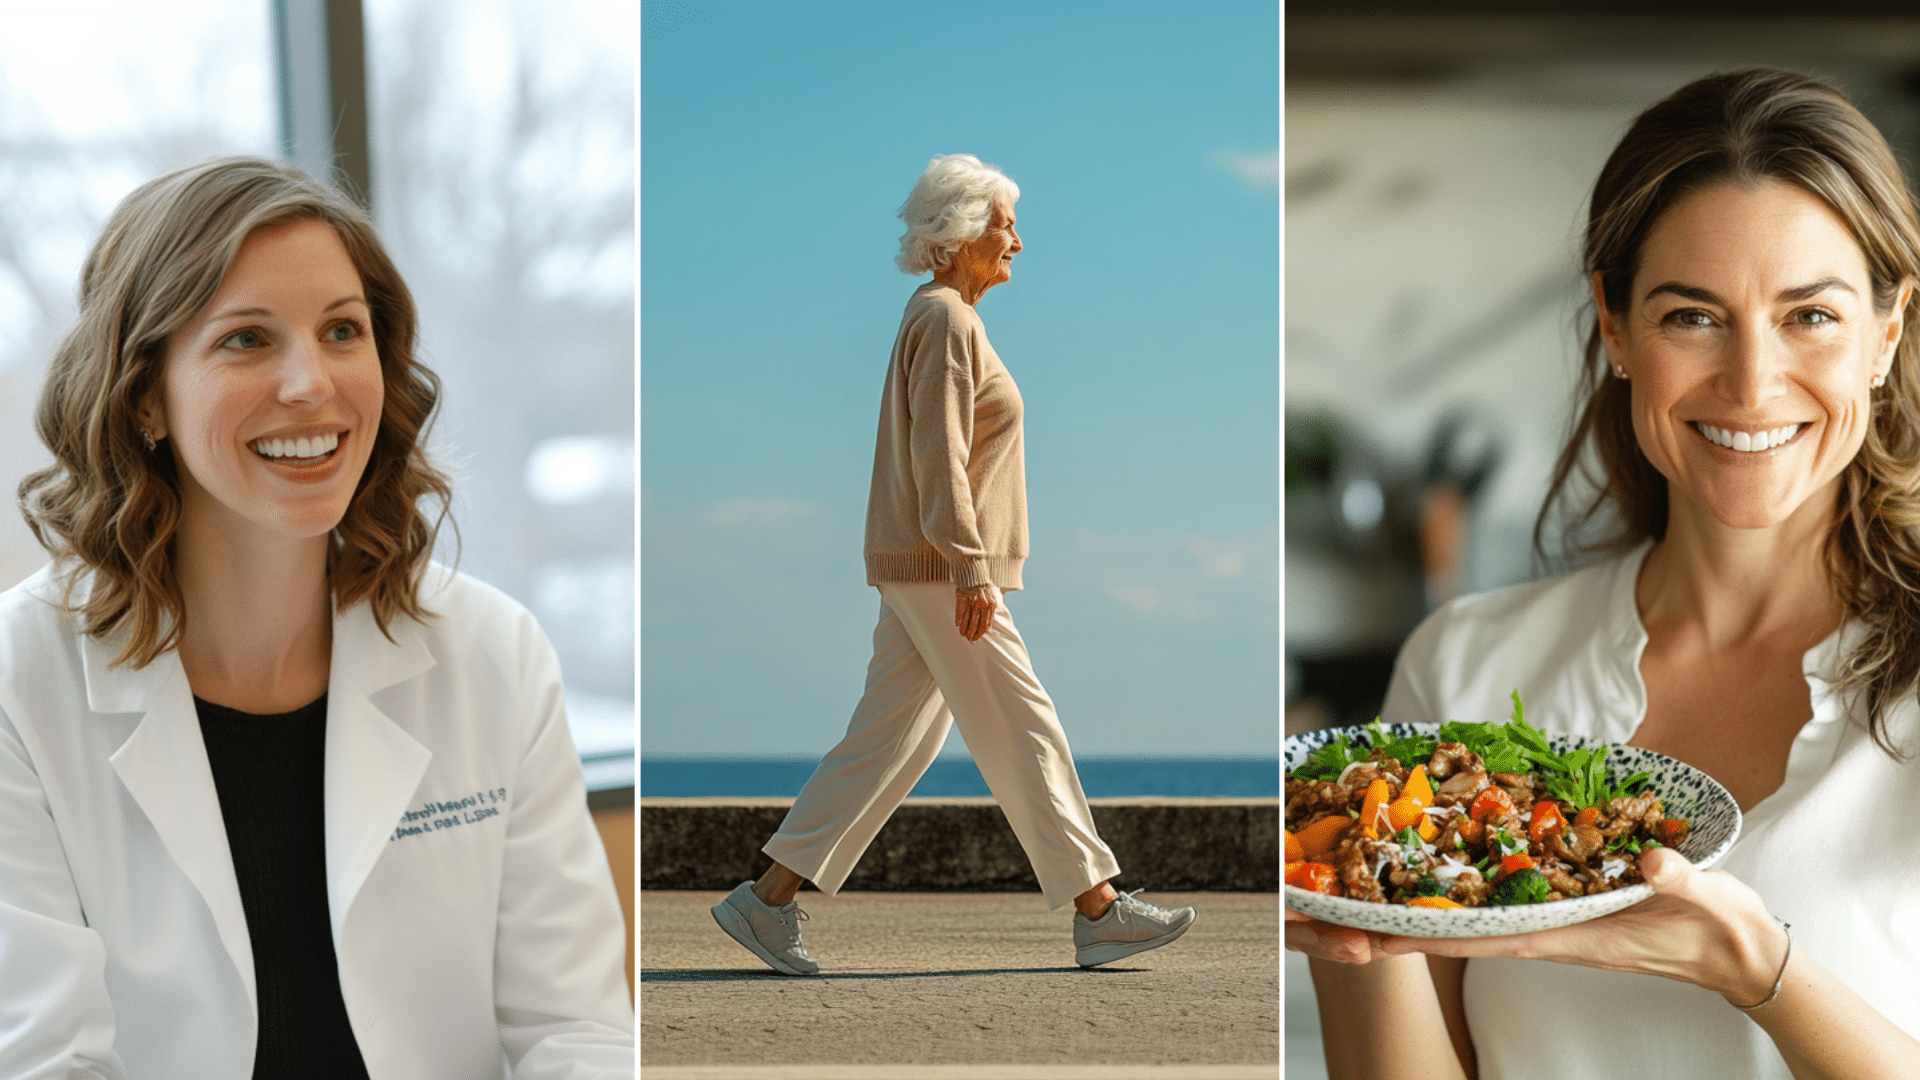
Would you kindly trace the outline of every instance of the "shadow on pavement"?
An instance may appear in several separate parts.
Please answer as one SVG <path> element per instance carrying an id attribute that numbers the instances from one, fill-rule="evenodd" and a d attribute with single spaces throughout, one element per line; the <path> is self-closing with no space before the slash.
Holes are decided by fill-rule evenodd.
<path id="1" fill-rule="evenodd" d="M 999 968 L 912 972 L 890 972 L 862 973 L 856 972 L 822 973 L 811 976 L 790 976 L 768 970 L 738 969 L 644 969 L 639 972 L 639 982 L 717 982 L 759 980 L 891 980 L 945 977 L 1021 975 L 1053 975 L 1067 973 L 1094 976 L 1153 970 L 1149 968 L 1106 967 L 1088 969 L 1074 966 L 1005 969 Z"/>

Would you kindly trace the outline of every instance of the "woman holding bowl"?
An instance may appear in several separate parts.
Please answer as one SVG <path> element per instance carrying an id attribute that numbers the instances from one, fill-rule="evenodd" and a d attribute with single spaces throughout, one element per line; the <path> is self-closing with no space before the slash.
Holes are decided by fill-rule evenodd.
<path id="1" fill-rule="evenodd" d="M 1595 185 L 1582 256 L 1595 305 L 1573 427 L 1542 513 L 1617 523 L 1609 557 L 1571 575 L 1455 601 L 1428 619 L 1403 647 L 1383 715 L 1390 722 L 1491 719 L 1516 686 L 1540 726 L 1653 749 L 1703 769 L 1730 790 L 1746 816 L 1739 843 L 1709 872 L 1664 848 L 1640 857 L 1655 897 L 1621 913 L 1562 929 L 1484 940 L 1382 938 L 1288 914 L 1287 946 L 1309 954 L 1335 1077 L 1676 1077 L 1751 1080 L 1912 1076 L 1920 1049 L 1920 848 L 1904 839 L 1920 812 L 1920 701 L 1920 351 L 1912 293 L 1920 277 L 1920 228 L 1908 188 L 1884 139 L 1835 87 L 1785 71 L 1749 70 L 1702 78 L 1642 114 L 1613 153 Z M 1577 490 L 1589 461 L 1600 466 L 1589 491 Z"/>
<path id="2" fill-rule="evenodd" d="M 1073 903 L 1076 961 L 1088 968 L 1171 943 L 1194 921 L 1192 908 L 1169 911 L 1111 889 L 1120 867 L 1097 833 L 1054 707 L 1037 678 L 1001 594 L 1018 588 L 1028 551 L 1021 398 L 1009 371 L 994 351 L 974 307 L 987 290 L 1009 280 L 1012 258 L 1023 249 L 1013 208 L 1020 191 L 1008 177 L 969 153 L 934 157 L 899 213 L 908 226 L 896 263 L 905 273 L 935 275 L 912 294 L 901 321 L 884 386 L 866 526 L 865 559 L 881 603 L 866 688 L 842 741 L 828 753 L 763 851 L 775 861 L 757 882 L 744 882 L 711 910 L 725 932 L 775 970 L 798 976 L 819 970 L 801 942 L 796 892 L 807 879 L 832 896 L 871 841 L 931 763 L 955 723 L 1030 860 L 1050 909 Z"/>
<path id="3" fill-rule="evenodd" d="M 21 508 L 54 562 L 0 598 L 0 1077 L 369 1077 L 375 1079 L 632 1077 L 633 1047 L 621 914 L 567 727 L 557 660 L 530 614 L 498 591 L 430 562 L 438 522 L 419 505 L 450 493 L 422 449 L 440 383 L 415 357 L 415 306 L 364 212 L 293 168 L 234 157 L 174 171 L 134 190 L 114 212 L 82 268 L 79 318 L 50 363 L 37 424 L 55 462 L 22 482 Z"/>

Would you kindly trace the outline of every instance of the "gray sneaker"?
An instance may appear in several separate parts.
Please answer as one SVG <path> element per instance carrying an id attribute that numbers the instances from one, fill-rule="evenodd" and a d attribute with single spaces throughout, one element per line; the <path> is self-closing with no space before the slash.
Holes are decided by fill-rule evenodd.
<path id="1" fill-rule="evenodd" d="M 807 953 L 802 943 L 799 922 L 809 920 L 795 900 L 776 908 L 766 904 L 751 892 L 753 882 L 747 881 L 737 886 L 725 899 L 711 909 L 715 921 L 735 940 L 777 971 L 791 975 L 809 975 L 818 973 L 819 966 Z"/>
<path id="2" fill-rule="evenodd" d="M 1074 919 L 1074 935 L 1077 964 L 1084 968 L 1099 966 L 1145 951 L 1169 944 L 1185 933 L 1196 917 L 1191 907 L 1169 910 L 1136 899 L 1136 891 L 1121 893 L 1101 919 L 1091 920 L 1076 912 Z"/>

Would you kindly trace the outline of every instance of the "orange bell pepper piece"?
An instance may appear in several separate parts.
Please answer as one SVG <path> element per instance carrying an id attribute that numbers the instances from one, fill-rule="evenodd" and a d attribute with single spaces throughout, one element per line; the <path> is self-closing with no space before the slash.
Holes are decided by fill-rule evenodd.
<path id="1" fill-rule="evenodd" d="M 1316 859 L 1330 851 L 1340 842 L 1340 834 L 1346 832 L 1348 826 L 1353 824 L 1353 819 L 1343 814 L 1335 814 L 1330 817 L 1324 817 L 1294 834 L 1293 839 L 1300 841 L 1300 849 L 1308 859 Z"/>
<path id="2" fill-rule="evenodd" d="M 1416 834 L 1424 841 L 1432 841 L 1439 831 L 1432 819 L 1422 814 L 1416 829 Z"/>
<path id="3" fill-rule="evenodd" d="M 1427 775 L 1425 765 L 1416 765 L 1409 773 L 1402 792 L 1402 798 L 1412 798 L 1424 808 L 1432 806 L 1434 793 Z"/>
<path id="4" fill-rule="evenodd" d="M 1412 907 L 1443 909 L 1457 909 L 1466 906 L 1443 896 L 1421 896 L 1408 899 L 1406 905 Z"/>
<path id="5" fill-rule="evenodd" d="M 1337 888 L 1337 876 L 1333 867 L 1327 864 L 1309 861 L 1301 864 L 1288 876 L 1286 883 L 1312 892 L 1335 895 Z"/>
<path id="6" fill-rule="evenodd" d="M 1415 825 L 1422 819 L 1424 810 L 1431 806 L 1433 801 L 1433 791 L 1427 778 L 1424 765 L 1416 765 L 1409 773 L 1399 798 L 1393 801 L 1388 810 L 1389 823 L 1394 832 Z"/>
<path id="7" fill-rule="evenodd" d="M 1304 850 L 1299 840 L 1291 830 L 1283 830 L 1285 834 L 1284 840 L 1285 848 L 1285 859 L 1289 863 L 1304 861 L 1305 857 Z"/>
<path id="8" fill-rule="evenodd" d="M 1380 834 L 1380 826 L 1391 825 L 1386 813 L 1390 795 L 1390 789 L 1384 777 L 1376 777 L 1371 783 L 1364 798 L 1359 820 L 1367 838 L 1378 839 Z"/>

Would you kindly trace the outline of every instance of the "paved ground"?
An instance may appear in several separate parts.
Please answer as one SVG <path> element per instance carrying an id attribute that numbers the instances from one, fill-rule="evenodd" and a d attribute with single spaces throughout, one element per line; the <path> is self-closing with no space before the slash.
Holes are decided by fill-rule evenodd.
<path id="1" fill-rule="evenodd" d="M 1199 918 L 1185 937 L 1168 947 L 1089 972 L 1073 965 L 1070 910 L 1047 912 L 1036 894 L 802 893 L 808 949 L 823 964 L 821 976 L 796 979 L 771 972 L 716 927 L 708 910 L 722 892 L 643 892 L 640 899 L 641 1061 L 648 1080 L 841 1077 L 962 1078 L 1061 1080 L 1099 1074 L 1117 1080 L 1247 1080 L 1278 1077 L 1280 1053 L 1280 914 L 1275 893 L 1148 893 L 1144 898 L 1164 906 L 1194 905 Z M 1089 1073 L 1073 1066 L 1130 1066 Z"/>

